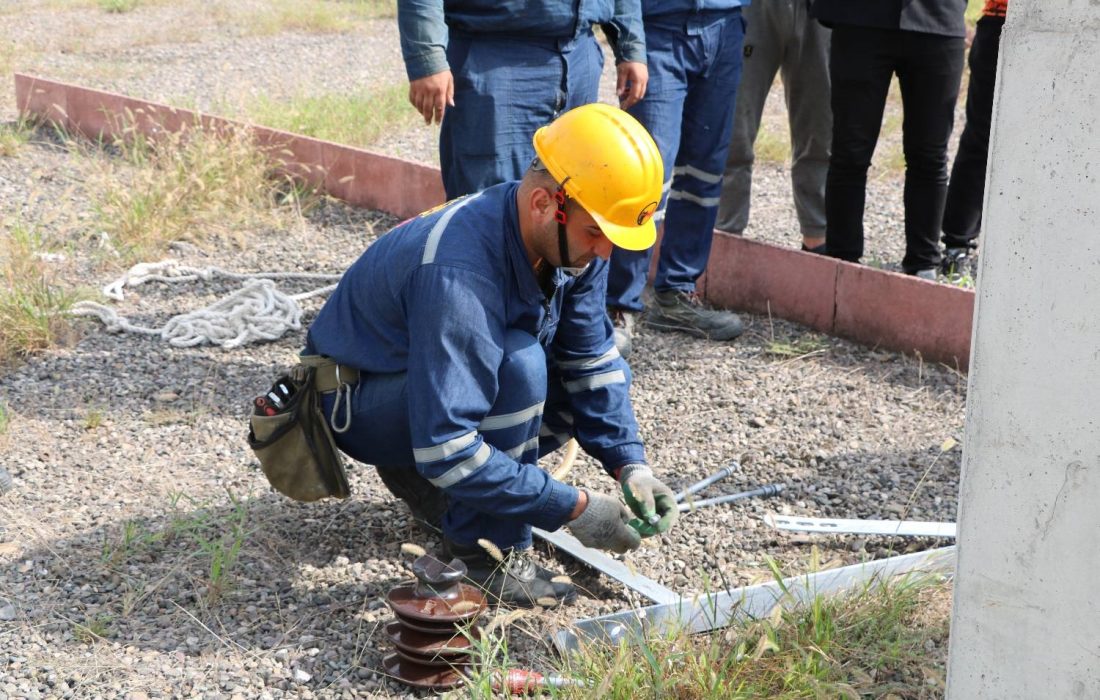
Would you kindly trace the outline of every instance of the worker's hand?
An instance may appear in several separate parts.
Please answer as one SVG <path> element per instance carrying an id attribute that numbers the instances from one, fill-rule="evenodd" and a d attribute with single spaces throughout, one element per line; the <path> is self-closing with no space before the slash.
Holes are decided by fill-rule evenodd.
<path id="1" fill-rule="evenodd" d="M 441 72 L 411 81 L 409 89 L 409 101 L 424 118 L 426 124 L 430 124 L 434 120 L 437 124 L 441 122 L 445 111 L 448 106 L 454 107 L 454 82 L 453 75 L 449 69 Z"/>
<path id="2" fill-rule="evenodd" d="M 648 69 L 646 64 L 638 62 L 625 61 L 617 64 L 617 77 L 616 92 L 622 109 L 627 109 L 641 100 L 645 95 L 648 82 Z"/>
<path id="3" fill-rule="evenodd" d="M 578 517 L 566 524 L 577 540 L 587 547 L 603 549 L 618 553 L 622 553 L 638 548 L 641 540 L 639 533 L 627 524 L 630 518 L 629 512 L 616 498 L 583 490 L 587 498 L 587 505 Z"/>
<path id="4" fill-rule="evenodd" d="M 621 469 L 619 479 L 626 502 L 632 512 L 640 518 L 643 524 L 651 527 L 643 529 L 643 534 L 657 534 L 667 532 L 677 520 L 679 512 L 673 491 L 654 476 L 650 468 L 643 464 L 629 464 Z"/>

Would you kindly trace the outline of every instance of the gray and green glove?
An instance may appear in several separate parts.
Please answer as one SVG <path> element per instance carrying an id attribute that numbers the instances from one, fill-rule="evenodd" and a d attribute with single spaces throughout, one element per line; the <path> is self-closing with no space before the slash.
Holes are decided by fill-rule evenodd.
<path id="1" fill-rule="evenodd" d="M 641 536 L 636 530 L 628 525 L 630 514 L 616 498 L 582 489 L 587 494 L 587 505 L 578 517 L 566 524 L 577 540 L 587 547 L 609 550 L 619 554 L 640 547 Z"/>
<path id="2" fill-rule="evenodd" d="M 679 512 L 673 491 L 654 476 L 650 468 L 643 464 L 629 464 L 622 468 L 619 474 L 619 479 L 626 503 L 639 520 L 632 521 L 632 525 L 644 538 L 667 532 L 677 520 Z"/>

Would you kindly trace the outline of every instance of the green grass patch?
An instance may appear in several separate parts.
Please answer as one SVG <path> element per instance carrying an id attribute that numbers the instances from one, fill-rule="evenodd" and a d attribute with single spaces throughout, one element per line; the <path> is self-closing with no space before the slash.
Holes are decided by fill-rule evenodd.
<path id="1" fill-rule="evenodd" d="M 383 0 L 311 0 L 305 3 L 298 0 L 269 0 L 265 6 L 251 9 L 243 16 L 238 16 L 236 20 L 248 33 L 256 35 L 267 35 L 293 31 L 316 34 L 344 33 L 358 30 L 364 20 L 396 17 L 396 3 Z"/>
<path id="2" fill-rule="evenodd" d="M 985 4 L 984 0 L 968 0 L 967 7 L 965 14 L 965 19 L 968 25 L 973 26 L 981 16 L 983 8 Z"/>
<path id="3" fill-rule="evenodd" d="M 643 645 L 591 646 L 565 660 L 561 673 L 583 684 L 554 694 L 566 698 L 713 698 L 752 700 L 760 698 L 785 698 L 942 697 L 945 681 L 950 592 L 938 577 L 913 575 L 890 581 L 872 581 L 847 596 L 816 596 L 808 605 L 796 606 L 786 596 L 767 619 L 741 622 L 704 636 L 679 633 L 647 637 Z M 473 692 L 474 697 L 493 697 L 487 692 Z"/>
<path id="4" fill-rule="evenodd" d="M 407 100 L 408 86 L 400 85 L 353 94 L 330 94 L 296 98 L 286 101 L 263 97 L 245 107 L 246 117 L 255 123 L 300 134 L 354 146 L 369 147 L 386 134 L 407 129 L 418 123 L 420 117 Z"/>
<path id="5" fill-rule="evenodd" d="M 121 158 L 109 160 L 97 179 L 93 198 L 98 230 L 104 232 L 114 249 L 127 261 L 141 260 L 162 253 L 170 242 L 184 239 L 200 245 L 216 238 L 241 240 L 242 232 L 256 226 L 278 226 L 299 209 L 302 192 L 273 177 L 272 164 L 245 131 L 231 130 L 218 133 L 198 128 L 191 128 L 151 141 L 131 128 L 120 150 Z"/>
<path id="6" fill-rule="evenodd" d="M 791 154 L 791 146 L 789 134 L 782 125 L 776 126 L 766 121 L 762 121 L 754 146 L 755 161 L 761 162 L 784 164 L 790 160 Z"/>
<path id="7" fill-rule="evenodd" d="M 789 358 L 800 357 L 829 348 L 829 344 L 824 338 L 814 335 L 808 335 L 790 340 L 771 340 L 764 349 L 767 354 L 782 358 Z"/>
<path id="8" fill-rule="evenodd" d="M 97 0 L 98 7 L 107 13 L 118 14 L 127 13 L 137 8 L 140 4 L 139 0 Z"/>
<path id="9" fill-rule="evenodd" d="M 0 157 L 12 157 L 24 145 L 29 142 L 33 133 L 32 126 L 25 120 L 21 119 L 16 121 L 0 124 Z"/>
<path id="10" fill-rule="evenodd" d="M 62 284 L 53 269 L 43 256 L 48 251 L 45 242 L 36 230 L 20 222 L 6 223 L 0 234 L 0 365 L 10 364 L 34 352 L 54 346 L 72 331 L 65 314 L 80 297 L 78 292 Z"/>

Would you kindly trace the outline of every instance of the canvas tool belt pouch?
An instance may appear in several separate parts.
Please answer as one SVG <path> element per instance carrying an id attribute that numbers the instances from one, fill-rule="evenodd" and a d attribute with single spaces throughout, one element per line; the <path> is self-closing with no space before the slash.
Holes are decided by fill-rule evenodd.
<path id="1" fill-rule="evenodd" d="M 347 498 L 350 493 L 342 458 L 321 408 L 318 384 L 319 367 L 305 363 L 303 357 L 303 363 L 294 367 L 278 379 L 275 384 L 291 382 L 293 391 L 282 407 L 268 415 L 254 407 L 250 414 L 248 441 L 271 485 L 279 492 L 295 500 L 310 502 L 326 497 Z"/>

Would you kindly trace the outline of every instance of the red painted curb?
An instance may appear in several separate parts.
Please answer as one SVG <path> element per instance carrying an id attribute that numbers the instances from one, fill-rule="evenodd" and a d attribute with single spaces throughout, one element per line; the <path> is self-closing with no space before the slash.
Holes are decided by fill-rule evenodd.
<path id="1" fill-rule="evenodd" d="M 833 333 L 837 267 L 835 259 L 778 246 L 717 231 L 714 235 L 703 295 L 709 303 L 788 319 L 827 333 Z"/>
<path id="2" fill-rule="evenodd" d="M 964 369 L 968 366 L 974 304 L 974 294 L 970 291 L 909 276 L 843 262 L 838 264 L 835 333 L 872 346 L 880 346 L 908 353 L 918 353 L 925 359 Z"/>
<path id="3" fill-rule="evenodd" d="M 974 292 L 828 258 L 716 231 L 708 269 L 697 285 L 707 300 L 717 305 L 785 318 L 824 332 L 847 337 L 866 344 L 912 353 L 965 370 L 968 364 L 974 301 Z M 94 139 L 118 137 L 125 121 L 147 135 L 183 129 L 199 123 L 208 128 L 246 128 L 284 171 L 356 206 L 371 207 L 406 219 L 445 201 L 439 170 L 422 164 L 299 135 L 22 74 L 15 74 L 16 103 L 21 114 L 34 115 Z"/>

